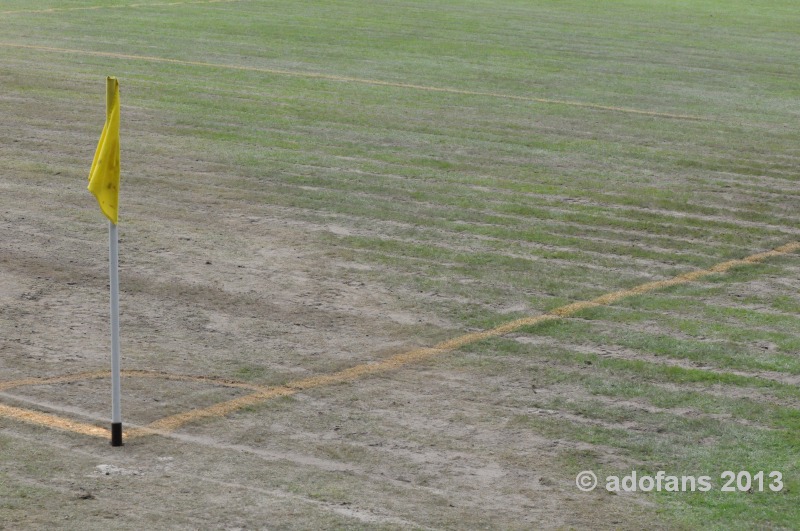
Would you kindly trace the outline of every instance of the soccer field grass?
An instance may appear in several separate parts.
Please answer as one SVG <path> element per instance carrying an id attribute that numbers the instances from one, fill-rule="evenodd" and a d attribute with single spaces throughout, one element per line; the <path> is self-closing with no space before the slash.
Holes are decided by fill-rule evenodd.
<path id="1" fill-rule="evenodd" d="M 800 518 L 800 257 L 800 127 L 800 13 L 793 2 L 631 0 L 618 2 L 426 1 L 34 1 L 0 1 L 0 468 L 0 528 L 495 528 L 794 528 Z M 120 80 L 122 109 L 121 270 L 124 448 L 111 448 L 102 437 L 110 413 L 106 224 L 85 184 L 103 121 L 106 75 Z M 638 475 L 710 476 L 711 492 L 606 492 L 604 477 Z M 781 472 L 781 491 L 722 492 L 724 471 Z M 773 250 L 783 251 L 670 285 L 652 284 Z M 602 480 L 592 493 L 578 490 L 575 475 L 590 469 Z M 600 305 L 573 305 L 621 292 Z"/>

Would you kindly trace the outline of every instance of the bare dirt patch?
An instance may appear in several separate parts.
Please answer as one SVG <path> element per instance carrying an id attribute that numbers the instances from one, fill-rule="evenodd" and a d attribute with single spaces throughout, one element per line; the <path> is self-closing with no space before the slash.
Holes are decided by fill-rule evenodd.
<path id="1" fill-rule="evenodd" d="M 528 410 L 486 392 L 486 382 L 473 376 L 454 377 L 432 363 L 346 385 L 314 390 L 186 427 L 171 435 L 136 438 L 114 451 L 105 441 L 2 418 L 3 478 L 12 501 L 1 510 L 12 527 L 73 526 L 94 530 L 112 523 L 120 528 L 264 526 L 311 528 L 363 526 L 383 528 L 540 527 L 589 527 L 601 520 L 616 528 L 635 528 L 647 506 L 640 498 L 579 494 L 562 464 L 563 455 L 572 451 L 613 452 L 600 447 L 538 437 L 505 424 L 516 413 L 547 414 Z M 210 185 L 228 180 L 225 170 L 196 154 L 188 184 L 177 189 L 157 168 L 176 167 L 175 160 L 135 152 L 127 164 L 121 230 L 122 348 L 124 369 L 217 377 L 263 385 L 274 385 L 375 360 L 453 335 L 454 324 L 396 296 L 362 275 L 363 265 L 344 261 L 315 233 L 340 229 L 291 222 L 291 212 L 275 213 L 240 196 L 226 197 Z M 85 188 L 80 164 L 54 171 L 19 167 L 4 174 L 0 199 L 0 348 L 2 381 L 108 369 L 105 226 Z M 127 377 L 123 381 L 123 415 L 129 427 L 239 396 L 247 391 L 206 382 Z M 1 397 L 11 404 L 104 426 L 109 401 L 107 381 L 89 380 L 9 389 Z M 82 135 L 58 143 L 65 158 L 82 158 L 87 150 L 68 150 L 93 143 Z M 494 387 L 514 387 L 501 376 L 492 381 Z M 41 192 L 30 196 L 31 180 Z M 16 135 L 7 122 L 4 136 Z"/>

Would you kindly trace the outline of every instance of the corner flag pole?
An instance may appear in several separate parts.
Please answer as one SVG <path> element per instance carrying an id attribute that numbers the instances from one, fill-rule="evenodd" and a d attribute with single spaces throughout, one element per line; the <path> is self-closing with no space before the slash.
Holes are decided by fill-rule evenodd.
<path id="1" fill-rule="evenodd" d="M 112 409 L 111 446 L 122 446 L 121 388 L 120 375 L 119 302 L 118 232 L 116 223 L 109 219 L 109 268 L 110 290 L 110 306 L 112 383 Z M 106 99 L 107 119 L 111 115 L 114 108 L 119 106 L 118 97 L 118 81 L 113 78 L 108 78 Z"/>
<path id="2" fill-rule="evenodd" d="M 109 221 L 109 259 L 110 307 L 112 362 L 112 409 L 111 446 L 122 446 L 121 394 L 120 385 L 119 295 L 118 260 L 118 202 L 120 178 L 120 144 L 119 140 L 120 118 L 119 85 L 116 78 L 107 77 L 106 109 L 106 121 L 97 148 L 90 172 L 88 190 L 95 196 L 102 211 Z"/>
<path id="3" fill-rule="evenodd" d="M 119 289 L 118 266 L 118 236 L 117 225 L 109 220 L 109 262 L 111 339 L 112 355 L 111 359 L 112 371 L 112 409 L 111 446 L 122 446 L 121 390 L 120 375 L 120 350 L 119 327 Z"/>

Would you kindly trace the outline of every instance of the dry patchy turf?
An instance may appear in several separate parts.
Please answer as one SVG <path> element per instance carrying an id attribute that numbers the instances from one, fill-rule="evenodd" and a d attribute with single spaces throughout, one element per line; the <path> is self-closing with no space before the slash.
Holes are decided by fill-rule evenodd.
<path id="1" fill-rule="evenodd" d="M 357 378 L 327 378 L 346 371 L 578 302 L 745 257 L 799 240 L 798 15 L 791 2 L 552 2 L 478 1 L 390 2 L 267 1 L 81 2 L 0 1 L 0 498 L 0 527 L 18 528 L 496 528 L 791 528 L 798 523 L 800 412 L 800 262 L 796 251 L 530 325 Z M 121 222 L 123 413 L 130 434 L 123 449 L 112 449 L 103 438 L 37 424 L 49 414 L 75 426 L 106 428 L 109 408 L 105 224 L 84 184 L 102 122 L 105 75 L 117 75 L 122 87 L 123 172 Z M 580 493 L 575 473 L 589 469 L 599 474 L 720 474 L 723 470 L 782 471 L 786 485 L 780 493 Z"/>

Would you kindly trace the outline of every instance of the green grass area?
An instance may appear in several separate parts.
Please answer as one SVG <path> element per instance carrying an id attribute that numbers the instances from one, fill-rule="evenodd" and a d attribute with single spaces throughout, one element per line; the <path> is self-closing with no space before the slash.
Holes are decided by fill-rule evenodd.
<path id="1" fill-rule="evenodd" d="M 120 78 L 123 110 L 123 193 L 120 219 L 134 227 L 192 219 L 223 226 L 226 215 L 255 210 L 310 229 L 305 245 L 394 294 L 401 309 L 439 316 L 451 326 L 424 335 L 445 338 L 574 302 L 770 249 L 800 238 L 800 137 L 799 12 L 794 1 L 630 0 L 616 2 L 484 0 L 381 1 L 279 0 L 129 6 L 130 2 L 94 2 L 106 8 L 79 10 L 87 1 L 52 2 L 0 1 L 0 114 L 23 123 L 21 137 L 0 137 L 4 186 L 19 190 L 31 183 L 67 197 L 67 226 L 84 228 L 93 221 L 76 205 L 103 116 L 104 75 Z M 578 314 L 576 318 L 529 328 L 520 333 L 543 341 L 529 344 L 505 338 L 467 347 L 446 363 L 475 373 L 512 372 L 518 362 L 536 387 L 574 385 L 580 396 L 537 399 L 528 406 L 558 411 L 586 422 L 519 414 L 504 426 L 544 437 L 612 448 L 647 472 L 717 474 L 725 470 L 782 470 L 787 488 L 781 493 L 650 494 L 663 525 L 693 528 L 792 528 L 800 522 L 799 393 L 794 377 L 800 374 L 800 299 L 796 254 Z M 562 453 L 565 469 L 620 473 L 593 451 L 573 450 Z M 270 376 L 259 364 L 234 364 L 230 377 L 261 383 Z M 58 147 L 64 130 L 86 144 L 84 149 Z M 189 193 L 206 199 L 208 212 L 180 200 Z M 624 349 L 626 357 L 603 357 L 604 349 Z M 15 499 L 36 495 L 36 489 L 21 488 Z M 62 9 L 57 15 L 34 12 L 47 6 Z M 87 52 L 106 52 L 127 57 L 104 57 Z"/>
<path id="2" fill-rule="evenodd" d="M 585 443 L 598 449 L 563 452 L 564 465 L 573 475 L 583 470 L 594 470 L 601 479 L 611 475 L 622 477 L 636 470 L 640 477 L 662 470 L 671 475 L 709 475 L 715 488 L 709 493 L 660 493 L 652 495 L 663 507 L 657 512 L 673 526 L 729 528 L 767 527 L 791 528 L 799 517 L 794 502 L 798 474 L 797 435 L 800 425 L 798 386 L 722 372 L 689 369 L 642 361 L 610 359 L 593 354 L 580 354 L 568 348 L 525 345 L 512 340 L 495 340 L 490 348 L 469 347 L 466 357 L 454 362 L 456 368 L 489 375 L 522 370 L 535 389 L 567 388 L 554 397 L 548 392 L 541 399 L 525 397 L 516 400 L 535 411 L 511 417 L 503 429 L 515 432 L 521 429 L 534 435 Z M 782 492 L 729 493 L 718 490 L 724 482 L 720 476 L 726 470 L 758 472 L 780 470 L 786 483 Z M 531 329 L 529 333 L 541 335 L 562 327 L 573 330 L 569 323 L 553 323 L 546 326 L 551 330 Z M 628 465 L 609 464 L 608 449 L 630 461 Z M 586 345 L 588 340 L 566 332 L 568 338 Z M 595 335 L 594 341 L 599 349 L 610 343 Z M 546 415 L 535 412 L 541 408 Z"/>

